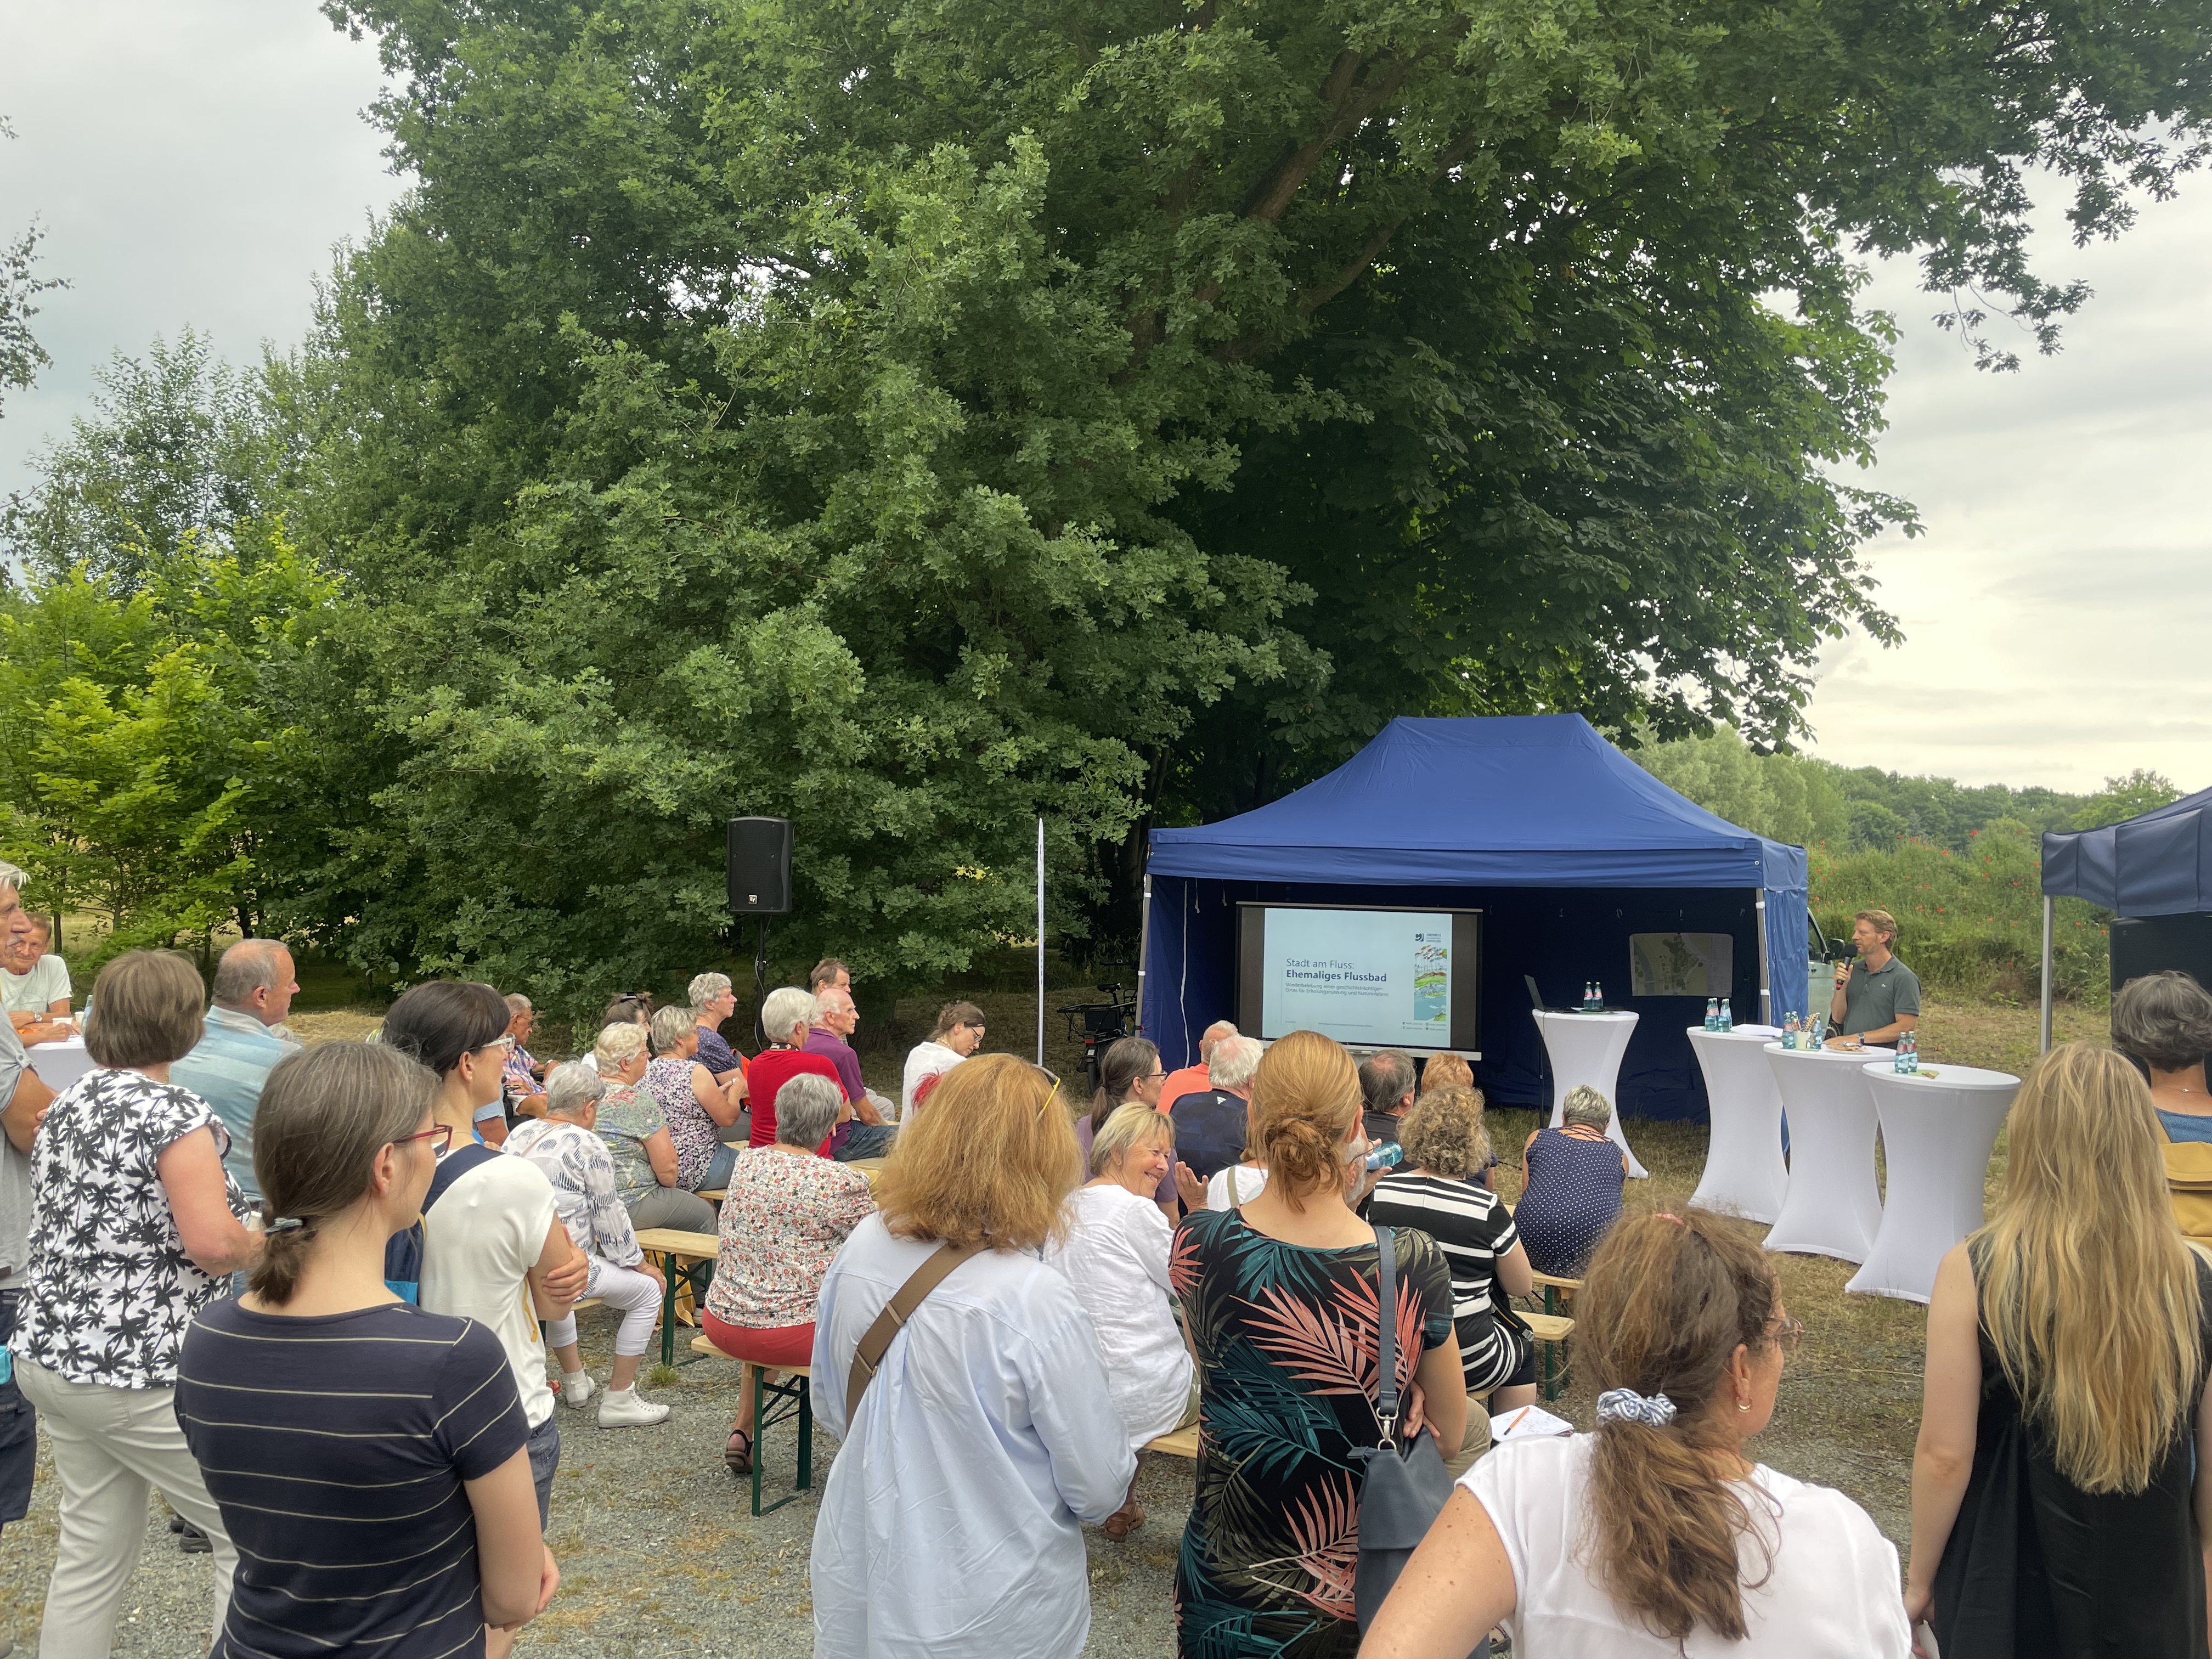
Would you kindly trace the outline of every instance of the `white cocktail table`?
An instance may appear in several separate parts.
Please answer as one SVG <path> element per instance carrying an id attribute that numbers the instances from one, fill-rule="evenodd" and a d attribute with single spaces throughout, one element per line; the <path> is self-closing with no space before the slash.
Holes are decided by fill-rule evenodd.
<path id="1" fill-rule="evenodd" d="M 1709 1151 L 1701 1180 L 1688 1203 L 1692 1206 L 1772 1224 L 1780 1214 L 1789 1179 L 1781 1144 L 1782 1102 L 1765 1049 L 1776 1035 L 1770 1027 L 1756 1027 L 1722 1033 L 1689 1027 L 1686 1032 L 1706 1083 L 1710 1119 Z"/>
<path id="2" fill-rule="evenodd" d="M 1880 1227 L 1882 1210 L 1874 1169 L 1877 1118 L 1867 1077 L 1866 1051 L 1789 1050 L 1772 1042 L 1763 1048 L 1790 1123 L 1790 1172 L 1782 1208 L 1763 1244 L 1770 1250 L 1824 1255 L 1856 1262 L 1866 1261 Z"/>
<path id="3" fill-rule="evenodd" d="M 1986 1172 L 1995 1141 L 2020 1086 L 2020 1079 L 2001 1072 L 1940 1063 L 1920 1073 L 1897 1074 L 1889 1061 L 1877 1061 L 1863 1067 L 1879 1117 L 1887 1168 L 1887 1195 L 1875 1246 L 1845 1289 L 1927 1304 L 1942 1255 L 1982 1224 Z"/>
<path id="4" fill-rule="evenodd" d="M 26 1050 L 34 1073 L 57 1095 L 94 1068 L 82 1035 L 29 1046 Z"/>
<path id="5" fill-rule="evenodd" d="M 1626 1011 L 1588 1014 L 1536 1011 L 1533 1013 L 1548 1055 L 1554 1080 L 1550 1127 L 1560 1127 L 1565 1095 L 1577 1085 L 1589 1085 L 1602 1093 L 1613 1108 L 1607 1134 L 1626 1154 L 1629 1176 L 1643 1179 L 1648 1173 L 1626 1140 L 1618 1094 L 1618 1070 L 1639 1015 Z"/>

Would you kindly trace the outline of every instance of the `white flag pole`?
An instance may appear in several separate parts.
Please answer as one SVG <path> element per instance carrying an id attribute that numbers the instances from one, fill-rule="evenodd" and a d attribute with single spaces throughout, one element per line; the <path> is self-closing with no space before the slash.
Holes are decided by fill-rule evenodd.
<path id="1" fill-rule="evenodd" d="M 1037 821 L 1036 865 L 1036 1064 L 1042 1068 L 1044 1060 L 1046 966 L 1045 946 L 1045 822 L 1041 815 Z"/>

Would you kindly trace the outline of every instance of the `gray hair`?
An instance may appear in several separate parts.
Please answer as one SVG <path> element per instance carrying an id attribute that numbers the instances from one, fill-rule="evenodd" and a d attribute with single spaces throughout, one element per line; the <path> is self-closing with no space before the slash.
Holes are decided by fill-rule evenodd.
<path id="1" fill-rule="evenodd" d="M 649 1028 L 652 1048 L 656 1054 L 672 1054 L 682 1044 L 687 1036 L 696 1029 L 692 1009 L 671 1004 L 655 1012 Z"/>
<path id="2" fill-rule="evenodd" d="M 1095 1132 L 1089 1170 L 1096 1177 L 1124 1159 L 1132 1150 L 1163 1136 L 1171 1150 L 1174 1139 L 1173 1119 L 1140 1102 L 1130 1102 L 1117 1107 Z"/>
<path id="3" fill-rule="evenodd" d="M 526 994 L 517 992 L 508 994 L 505 996 L 504 1000 L 511 1016 L 518 1015 L 534 1011 L 534 1005 Z"/>
<path id="4" fill-rule="evenodd" d="M 1248 1085 L 1266 1050 L 1258 1040 L 1236 1034 L 1218 1040 L 1208 1065 L 1208 1083 L 1217 1090 L 1237 1090 Z"/>
<path id="5" fill-rule="evenodd" d="M 1562 1106 L 1562 1124 L 1604 1131 L 1609 1124 L 1612 1115 L 1611 1105 L 1602 1092 L 1589 1085 L 1577 1085 L 1568 1091 Z"/>
<path id="6" fill-rule="evenodd" d="M 647 1052 L 648 1040 L 646 1028 L 634 1023 L 610 1024 L 603 1028 L 594 1045 L 593 1054 L 603 1075 L 611 1075 Z"/>
<path id="7" fill-rule="evenodd" d="M 727 975 L 718 972 L 706 972 L 695 976 L 687 987 L 687 999 L 693 1010 L 703 1009 L 707 1004 L 732 989 L 732 981 Z"/>
<path id="8" fill-rule="evenodd" d="M 805 990 L 793 987 L 784 987 L 770 992 L 765 1000 L 762 1014 L 762 1027 L 770 1042 L 783 1043 L 795 1025 L 811 1024 L 819 1018 L 818 999 Z"/>
<path id="9" fill-rule="evenodd" d="M 2191 975 L 2172 969 L 2128 980 L 2111 1000 L 2112 1045 L 2123 1054 L 2164 1072 L 2182 1072 L 2204 1060 L 2212 1050 L 2212 999 Z"/>
<path id="10" fill-rule="evenodd" d="M 277 951 L 288 950 L 280 940 L 258 938 L 241 940 L 228 948 L 221 957 L 212 984 L 212 1000 L 222 1005 L 241 1005 L 248 1001 L 256 990 L 272 990 L 281 979 L 276 963 Z"/>
<path id="11" fill-rule="evenodd" d="M 837 1113 L 845 1098 L 837 1084 L 816 1073 L 799 1073 L 785 1081 L 774 1099 L 778 1142 L 813 1151 L 835 1128 Z"/>
<path id="12" fill-rule="evenodd" d="M 11 863 L 0 860 L 0 884 L 14 888 L 20 895 L 28 883 L 29 878 L 26 872 Z"/>
<path id="13" fill-rule="evenodd" d="M 1365 1110 L 1380 1113 L 1395 1112 L 1404 1097 L 1415 1089 L 1415 1070 L 1410 1056 L 1394 1049 L 1382 1049 L 1370 1055 L 1357 1069 Z"/>
<path id="14" fill-rule="evenodd" d="M 581 1060 L 571 1060 L 555 1066 L 545 1078 L 546 1110 L 550 1115 L 571 1116 L 601 1099 L 610 1086 L 609 1081 Z"/>

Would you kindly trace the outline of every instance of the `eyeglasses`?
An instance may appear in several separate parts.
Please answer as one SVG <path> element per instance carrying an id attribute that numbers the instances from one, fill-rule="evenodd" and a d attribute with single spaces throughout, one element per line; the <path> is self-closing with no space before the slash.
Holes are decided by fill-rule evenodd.
<path id="1" fill-rule="evenodd" d="M 1056 1097 L 1060 1086 L 1061 1080 L 1057 1074 L 1042 1066 L 1035 1066 L 1040 1074 L 1050 1079 L 1051 1087 L 1036 1115 L 1039 1121 Z"/>
<path id="2" fill-rule="evenodd" d="M 1770 1323 L 1776 1345 L 1785 1356 L 1796 1353 L 1801 1346 L 1805 1332 L 1803 1322 L 1793 1316 L 1786 1316 Z"/>
<path id="3" fill-rule="evenodd" d="M 453 1131 L 451 1125 L 438 1124 L 427 1130 L 399 1138 L 392 1144 L 399 1146 L 418 1139 L 432 1141 L 433 1154 L 442 1157 L 450 1147 Z"/>
<path id="4" fill-rule="evenodd" d="M 511 1051 L 515 1044 L 515 1039 L 510 1032 L 501 1036 L 480 1046 L 477 1052 L 483 1052 L 491 1050 Z"/>

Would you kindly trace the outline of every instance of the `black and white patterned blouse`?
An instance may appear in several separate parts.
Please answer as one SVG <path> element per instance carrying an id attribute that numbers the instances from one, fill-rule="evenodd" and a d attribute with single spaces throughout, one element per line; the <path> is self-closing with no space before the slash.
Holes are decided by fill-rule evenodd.
<path id="1" fill-rule="evenodd" d="M 228 1151 L 228 1133 L 207 1103 L 189 1090 L 154 1081 L 134 1071 L 100 1068 L 88 1073 L 56 1098 L 33 1144 L 30 1283 L 13 1343 L 14 1352 L 68 1380 L 125 1389 L 157 1389 L 174 1386 L 181 1344 L 197 1310 L 214 1297 L 221 1282 L 207 1276 L 185 1254 L 156 1166 L 162 1152 L 204 1124 L 212 1128 L 218 1153 Z M 226 1171 L 226 1195 L 234 1214 L 246 1209 L 239 1188 Z"/>

